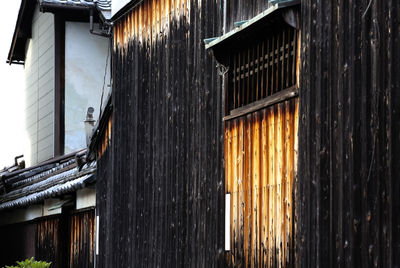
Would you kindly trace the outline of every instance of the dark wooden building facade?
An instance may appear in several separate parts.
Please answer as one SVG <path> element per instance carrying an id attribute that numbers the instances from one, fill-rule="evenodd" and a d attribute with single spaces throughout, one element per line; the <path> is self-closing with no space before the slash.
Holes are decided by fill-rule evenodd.
<path id="1" fill-rule="evenodd" d="M 289 9 L 274 10 L 257 20 L 250 20 L 273 6 L 267 1 L 199 1 L 184 0 L 156 1 L 133 1 L 113 19 L 113 98 L 102 118 L 95 144 L 98 158 L 97 183 L 97 214 L 99 218 L 99 254 L 96 260 L 99 267 L 123 266 L 158 267 L 282 267 L 301 266 L 394 267 L 399 264 L 399 233 L 398 200 L 400 163 L 395 157 L 395 150 L 400 147 L 399 128 L 400 82 L 399 27 L 400 3 L 393 0 L 383 2 L 362 0 L 348 1 L 293 1 Z M 206 51 L 203 40 L 210 37 L 222 36 L 244 23 L 243 31 Z M 225 252 L 225 196 L 231 193 L 230 250 Z"/>
<path id="2" fill-rule="evenodd" d="M 223 145 L 222 103 L 219 79 L 212 56 L 205 51 L 203 39 L 220 34 L 220 19 L 219 5 L 215 2 L 183 1 L 139 1 L 114 23 L 113 78 L 113 94 L 112 98 L 113 118 L 111 143 L 98 162 L 98 209 L 100 232 L 98 263 L 99 267 L 112 267 L 114 263 L 122 267 L 197 267 L 215 266 L 224 259 L 223 242 L 224 214 Z"/>
<path id="3" fill-rule="evenodd" d="M 400 267 L 400 246 L 399 189 L 400 159 L 395 154 L 400 148 L 400 17 L 400 2 L 391 0 L 383 1 L 356 0 L 314 1 L 303 0 L 302 5 L 302 60 L 300 93 L 298 178 L 296 182 L 297 256 L 296 262 L 301 266 L 345 267 Z"/>
<path id="4" fill-rule="evenodd" d="M 95 243 L 95 237 L 94 208 L 80 211 L 68 212 L 61 215 L 49 216 L 26 222 L 8 225 L 0 227 L 0 233 L 3 242 L 0 246 L 1 253 L 0 258 L 1 265 L 11 265 L 18 261 L 29 259 L 33 257 L 37 260 L 47 261 L 52 263 L 52 267 L 94 267 Z"/>

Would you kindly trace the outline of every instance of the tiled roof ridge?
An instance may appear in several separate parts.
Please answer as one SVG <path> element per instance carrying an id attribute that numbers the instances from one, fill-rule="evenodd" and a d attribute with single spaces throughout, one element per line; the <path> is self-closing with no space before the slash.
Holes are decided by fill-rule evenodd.
<path id="1" fill-rule="evenodd" d="M 0 210 L 7 209 L 24 206 L 39 202 L 47 198 L 53 197 L 71 192 L 72 191 L 83 188 L 85 184 L 91 177 L 96 176 L 92 173 L 91 173 L 82 176 L 82 177 L 75 178 L 72 180 L 67 181 L 61 184 L 58 184 L 51 187 L 42 191 L 33 193 L 26 196 L 20 197 L 14 200 L 11 200 L 7 202 L 0 204 Z"/>
<path id="2" fill-rule="evenodd" d="M 48 176 L 50 171 L 55 169 L 43 171 L 47 175 L 45 179 L 41 179 L 37 182 L 28 181 L 28 185 L 24 185 L 5 194 L 0 197 L 0 210 L 24 206 L 31 204 L 37 203 L 47 198 L 59 196 L 66 194 L 85 187 L 86 183 L 95 181 L 96 161 L 85 164 L 81 169 L 76 166 L 71 169 L 71 165 L 64 167 L 63 172 L 56 171 L 56 174 Z"/>
<path id="3" fill-rule="evenodd" d="M 11 185 L 13 186 L 11 187 L 16 188 L 20 186 L 25 186 L 30 183 L 35 183 L 37 179 L 38 180 L 45 177 L 55 173 L 58 171 L 63 169 L 75 163 L 75 159 L 70 159 L 70 160 L 64 163 L 59 164 L 52 168 L 48 170 L 46 170 L 40 173 L 27 178 L 16 182 Z"/>
<path id="4" fill-rule="evenodd" d="M 70 169 L 62 173 L 57 174 L 37 183 L 31 184 L 19 189 L 14 190 L 0 197 L 0 203 L 8 201 L 19 197 L 24 195 L 31 194 L 35 192 L 41 191 L 48 188 L 58 184 L 63 183 L 74 178 L 78 178 L 79 177 L 87 174 L 94 173 L 95 170 L 93 168 L 89 168 L 81 171 L 80 172 L 76 166 L 76 168 Z"/>

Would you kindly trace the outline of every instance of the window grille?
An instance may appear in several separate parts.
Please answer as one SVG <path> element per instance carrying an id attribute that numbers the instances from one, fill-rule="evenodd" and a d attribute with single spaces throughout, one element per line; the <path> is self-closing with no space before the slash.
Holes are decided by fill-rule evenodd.
<path id="1" fill-rule="evenodd" d="M 278 92 L 296 85 L 296 67 L 297 39 L 298 31 L 288 25 L 280 25 L 263 35 L 259 36 L 254 40 L 250 40 L 235 48 L 230 55 L 229 79 L 227 97 L 228 103 L 228 111 L 236 109 L 256 101 L 261 100 Z"/>

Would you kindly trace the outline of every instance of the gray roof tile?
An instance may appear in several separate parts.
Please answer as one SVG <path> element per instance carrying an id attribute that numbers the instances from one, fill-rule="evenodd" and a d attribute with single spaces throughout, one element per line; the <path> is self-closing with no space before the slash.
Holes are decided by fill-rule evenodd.
<path id="1" fill-rule="evenodd" d="M 63 6 L 74 6 L 91 7 L 95 5 L 98 10 L 102 13 L 105 19 L 110 19 L 111 13 L 111 5 L 112 1 L 110 0 L 40 0 L 41 3 L 45 3 Z"/>
<path id="2" fill-rule="evenodd" d="M 95 181 L 96 162 L 92 162 L 84 164 L 81 169 L 77 166 L 76 157 L 72 154 L 70 157 L 58 163 L 53 167 L 47 164 L 39 165 L 33 169 L 25 171 L 14 176 L 7 178 L 8 191 L 4 193 L 4 184 L 0 189 L 0 210 L 9 209 L 37 203 L 49 198 L 64 195 L 64 194 L 73 192 L 84 187 L 87 183 L 91 183 Z M 6 171 L 1 174 L 6 174 Z"/>

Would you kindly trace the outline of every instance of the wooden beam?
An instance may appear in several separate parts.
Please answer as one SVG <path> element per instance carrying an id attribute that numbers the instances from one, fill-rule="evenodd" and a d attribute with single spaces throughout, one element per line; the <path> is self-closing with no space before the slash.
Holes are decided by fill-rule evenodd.
<path id="1" fill-rule="evenodd" d="M 264 108 L 287 100 L 291 98 L 299 96 L 298 95 L 298 89 L 297 85 L 291 87 L 274 94 L 263 99 L 244 106 L 240 108 L 235 109 L 230 112 L 230 115 L 224 117 L 223 120 L 225 121 L 233 119 L 242 116 L 246 114 L 251 113 Z"/>

